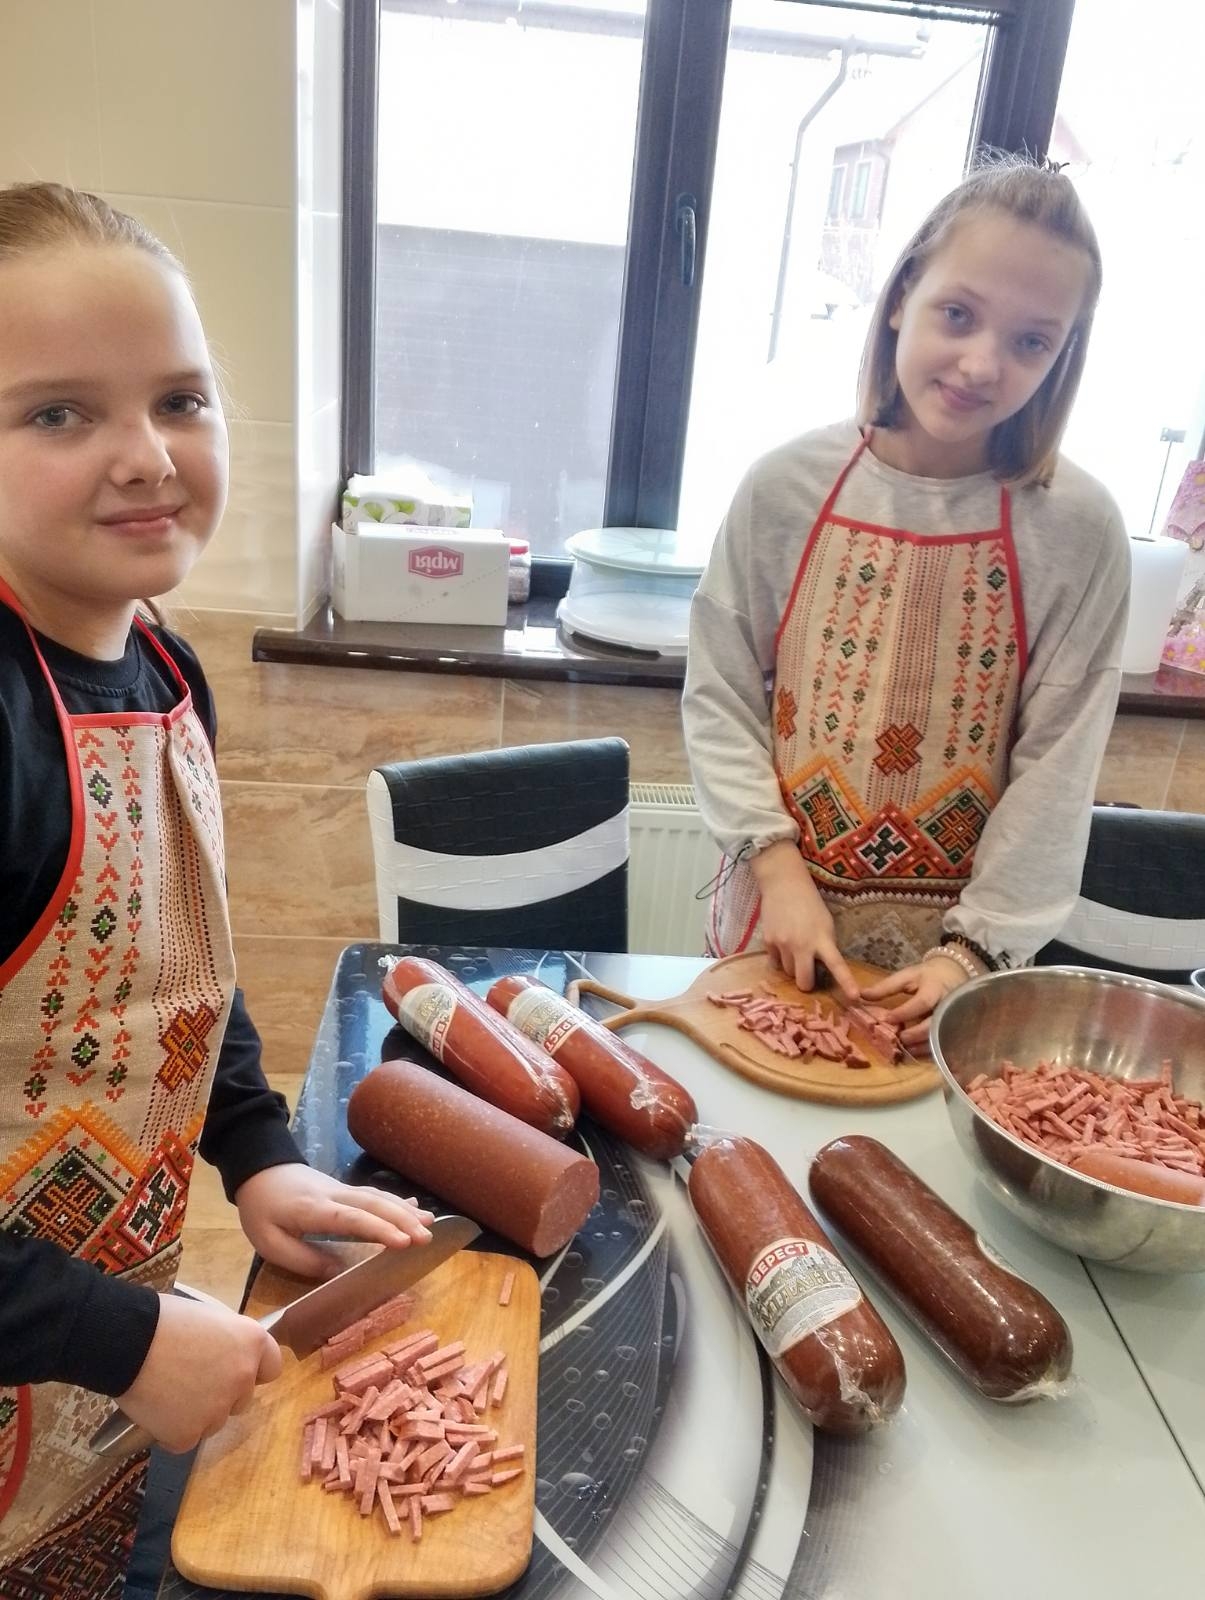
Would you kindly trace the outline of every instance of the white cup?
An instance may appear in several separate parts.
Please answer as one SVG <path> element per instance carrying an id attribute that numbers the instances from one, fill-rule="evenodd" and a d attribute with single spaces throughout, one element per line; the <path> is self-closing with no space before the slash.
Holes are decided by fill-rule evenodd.
<path id="1" fill-rule="evenodd" d="M 1190 983 L 1197 993 L 1205 997 L 1205 966 L 1194 971 L 1190 975 Z"/>

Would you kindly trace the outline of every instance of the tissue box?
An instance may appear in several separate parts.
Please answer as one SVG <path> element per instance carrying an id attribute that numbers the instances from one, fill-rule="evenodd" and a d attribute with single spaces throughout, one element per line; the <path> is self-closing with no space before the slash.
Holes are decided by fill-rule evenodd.
<path id="1" fill-rule="evenodd" d="M 342 498 L 342 527 L 349 533 L 354 533 L 358 524 L 367 523 L 462 529 L 467 529 L 471 523 L 472 503 L 470 495 L 440 490 L 423 479 L 408 485 L 397 479 L 359 475 L 351 477 Z"/>
<path id="2" fill-rule="evenodd" d="M 507 618 L 509 542 L 499 530 L 450 531 L 446 528 L 360 522 L 351 533 L 337 524 L 332 527 L 333 551 L 332 601 L 336 611 L 347 620 L 504 626 Z"/>

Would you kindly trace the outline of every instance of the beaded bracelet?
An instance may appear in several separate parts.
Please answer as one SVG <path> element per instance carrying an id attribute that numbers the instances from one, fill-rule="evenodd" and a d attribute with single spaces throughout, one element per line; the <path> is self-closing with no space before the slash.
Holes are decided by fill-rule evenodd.
<path id="1" fill-rule="evenodd" d="M 956 948 L 952 945 L 937 945 L 926 951 L 922 957 L 922 962 L 934 957 L 943 957 L 955 963 L 973 980 L 984 975 L 976 965 L 968 951 Z"/>
<path id="2" fill-rule="evenodd" d="M 939 946 L 944 947 L 954 943 L 964 947 L 980 962 L 989 973 L 999 971 L 1004 963 L 990 954 L 981 944 L 959 932 L 948 932 L 943 934 L 939 940 Z"/>

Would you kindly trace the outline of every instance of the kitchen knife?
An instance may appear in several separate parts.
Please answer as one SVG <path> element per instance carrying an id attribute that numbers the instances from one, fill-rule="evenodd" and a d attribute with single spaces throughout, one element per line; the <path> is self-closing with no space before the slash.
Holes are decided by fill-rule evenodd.
<path id="1" fill-rule="evenodd" d="M 431 1241 L 398 1249 L 386 1248 L 311 1290 L 289 1304 L 258 1319 L 281 1346 L 289 1348 L 301 1360 L 320 1347 L 326 1339 L 420 1280 L 479 1236 L 479 1226 L 463 1216 L 443 1216 L 430 1223 Z M 97 1431 L 91 1440 L 93 1452 L 103 1456 L 118 1455 L 153 1441 L 118 1409 Z M 211 1298 L 182 1288 L 181 1292 L 195 1299 Z"/>

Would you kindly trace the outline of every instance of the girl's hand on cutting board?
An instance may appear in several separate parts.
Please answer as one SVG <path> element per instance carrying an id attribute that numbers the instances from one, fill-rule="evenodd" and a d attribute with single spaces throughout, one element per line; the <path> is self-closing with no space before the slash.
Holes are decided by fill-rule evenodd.
<path id="1" fill-rule="evenodd" d="M 282 1365 L 280 1348 L 268 1332 L 255 1321 L 215 1303 L 195 1301 L 165 1293 L 159 1297 L 160 1311 L 156 1332 L 136 1380 L 117 1400 L 124 1413 L 171 1452 L 187 1452 L 249 1404 L 256 1385 L 278 1377 Z"/>
<path id="2" fill-rule="evenodd" d="M 906 1048 L 928 1047 L 929 1021 L 932 1012 L 944 997 L 970 978 L 956 961 L 942 956 L 933 956 L 917 964 L 906 967 L 862 991 L 862 999 L 872 1004 L 902 993 L 909 997 L 888 1012 L 891 1022 L 908 1025 L 901 1028 L 900 1039 Z"/>
<path id="3" fill-rule="evenodd" d="M 808 992 L 816 986 L 816 963 L 821 961 L 846 1000 L 856 1004 L 860 999 L 859 987 L 836 944 L 833 920 L 793 841 L 779 841 L 752 858 L 751 866 L 761 894 L 761 921 L 763 946 L 801 991 Z"/>
<path id="4" fill-rule="evenodd" d="M 244 1233 L 265 1260 L 302 1276 L 325 1278 L 346 1266 L 318 1245 L 303 1241 L 303 1234 L 325 1234 L 370 1241 L 397 1249 L 427 1241 L 432 1214 L 377 1188 L 344 1184 L 302 1163 L 291 1163 L 265 1168 L 243 1182 L 234 1196 Z"/>

